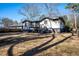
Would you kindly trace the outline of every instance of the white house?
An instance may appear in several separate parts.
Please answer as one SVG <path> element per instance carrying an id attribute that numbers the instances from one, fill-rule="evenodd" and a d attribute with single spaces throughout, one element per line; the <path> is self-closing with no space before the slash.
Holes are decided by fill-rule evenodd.
<path id="1" fill-rule="evenodd" d="M 38 21 L 34 21 L 24 20 L 23 23 L 23 29 L 38 28 L 37 29 L 41 28 L 45 28 L 45 27 L 49 29 L 51 29 L 51 28 L 55 30 L 56 32 L 60 32 L 62 28 L 63 30 L 64 26 L 65 23 L 62 17 L 61 17 L 54 19 L 47 17 L 43 18 L 42 19 Z"/>
<path id="2" fill-rule="evenodd" d="M 44 20 L 40 22 L 40 25 L 43 29 L 45 27 L 54 29 L 56 32 L 60 32 L 60 29 L 63 28 L 64 28 L 64 20 L 62 18 L 52 19 L 48 17 L 42 19 Z"/>
<path id="3" fill-rule="evenodd" d="M 19 24 L 14 23 L 16 24 L 9 25 L 8 28 L 11 29 L 22 29 L 23 25 L 22 27 L 22 23 L 17 23 Z"/>

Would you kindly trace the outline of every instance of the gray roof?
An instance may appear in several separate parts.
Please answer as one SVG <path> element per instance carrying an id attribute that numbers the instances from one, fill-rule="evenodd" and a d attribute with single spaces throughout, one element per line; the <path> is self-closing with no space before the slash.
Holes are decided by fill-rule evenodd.
<path id="1" fill-rule="evenodd" d="M 32 20 L 25 20 L 21 23 L 27 22 L 31 22 L 31 23 L 35 22 L 38 23 L 46 19 L 48 19 L 53 21 L 62 20 L 60 21 L 64 22 L 65 25 L 65 22 L 63 18 L 63 17 L 54 18 L 54 19 L 49 17 L 45 17 L 40 20 L 30 21 Z"/>

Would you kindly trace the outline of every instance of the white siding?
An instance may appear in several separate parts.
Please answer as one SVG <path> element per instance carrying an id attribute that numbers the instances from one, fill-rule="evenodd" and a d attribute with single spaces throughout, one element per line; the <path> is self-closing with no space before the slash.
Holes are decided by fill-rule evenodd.
<path id="1" fill-rule="evenodd" d="M 29 29 L 30 25 L 30 23 L 29 22 L 25 22 L 24 24 L 23 22 L 23 29 Z"/>
<path id="2" fill-rule="evenodd" d="M 40 21 L 40 25 L 42 28 L 45 27 L 50 28 L 51 27 L 50 24 L 49 19 L 47 19 L 43 20 L 41 23 Z M 43 23 L 46 21 L 47 21 L 47 24 Z"/>
<path id="3" fill-rule="evenodd" d="M 51 21 L 52 27 L 53 28 L 60 28 L 60 22 L 58 21 Z"/>
<path id="4" fill-rule="evenodd" d="M 29 22 L 26 22 L 27 26 L 26 27 L 24 22 L 23 26 L 23 30 L 24 28 L 25 30 L 30 28 L 32 26 L 33 28 L 33 24 L 36 28 L 36 25 L 41 25 L 38 27 L 42 28 L 47 27 L 48 28 L 52 28 L 56 30 L 57 33 L 57 31 L 60 32 L 60 28 L 64 28 L 63 27 L 64 24 L 59 20 L 55 20 L 55 21 L 47 19 L 42 20 L 44 21 L 38 22 L 40 23 L 35 25 L 35 23 L 30 24 Z"/>
<path id="5" fill-rule="evenodd" d="M 41 23 L 40 21 L 40 26 L 43 28 L 45 26 L 48 28 L 60 28 L 60 21 L 54 21 L 47 19 L 43 20 Z M 44 24 L 44 21 L 47 21 L 47 24 Z"/>

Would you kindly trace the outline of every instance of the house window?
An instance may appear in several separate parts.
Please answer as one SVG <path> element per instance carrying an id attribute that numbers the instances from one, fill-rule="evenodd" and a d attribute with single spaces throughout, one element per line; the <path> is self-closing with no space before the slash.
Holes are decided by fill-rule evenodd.
<path id="1" fill-rule="evenodd" d="M 56 25 L 58 22 L 59 21 L 55 21 Z"/>
<path id="2" fill-rule="evenodd" d="M 46 21 L 45 19 L 44 24 L 47 24 L 47 20 Z"/>

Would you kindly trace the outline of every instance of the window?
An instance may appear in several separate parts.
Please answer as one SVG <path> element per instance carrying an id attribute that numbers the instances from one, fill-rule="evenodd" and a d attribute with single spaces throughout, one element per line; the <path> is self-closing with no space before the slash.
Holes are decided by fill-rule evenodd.
<path id="1" fill-rule="evenodd" d="M 46 21 L 45 19 L 44 24 L 47 24 L 47 20 Z"/>
<path id="2" fill-rule="evenodd" d="M 56 25 L 58 22 L 59 21 L 55 21 Z"/>

